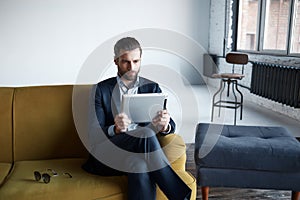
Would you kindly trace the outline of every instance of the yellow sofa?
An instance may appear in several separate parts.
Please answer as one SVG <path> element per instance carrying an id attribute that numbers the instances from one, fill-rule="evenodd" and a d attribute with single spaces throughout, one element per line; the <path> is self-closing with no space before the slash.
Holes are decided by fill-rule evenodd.
<path id="1" fill-rule="evenodd" d="M 89 154 L 81 141 L 76 129 L 72 109 L 73 104 L 71 99 L 74 95 L 72 85 L 62 85 L 60 86 L 8 87 L 0 87 L 0 149 L 0 200 L 12 199 L 14 200 L 23 199 L 48 199 L 65 200 L 69 199 L 73 200 L 108 199 L 126 199 L 127 181 L 126 176 L 108 177 L 104 177 L 90 174 L 84 171 L 81 167 Z M 181 137 L 175 134 L 171 134 L 164 137 L 158 136 L 162 146 L 168 146 L 164 150 L 169 160 L 172 160 L 172 167 L 187 184 L 192 190 L 192 199 L 196 199 L 196 180 L 191 174 L 185 171 L 185 164 L 186 158 L 185 149 L 185 145 Z M 42 172 L 48 169 L 54 169 L 60 176 L 52 177 L 50 183 L 46 184 L 41 180 L 36 182 L 33 173 L 35 170 Z M 75 95 L 79 96 L 88 97 L 90 85 L 76 91 Z M 167 199 L 159 189 L 157 191 L 157 199 Z M 72 178 L 63 175 L 64 171 L 70 173 Z"/>

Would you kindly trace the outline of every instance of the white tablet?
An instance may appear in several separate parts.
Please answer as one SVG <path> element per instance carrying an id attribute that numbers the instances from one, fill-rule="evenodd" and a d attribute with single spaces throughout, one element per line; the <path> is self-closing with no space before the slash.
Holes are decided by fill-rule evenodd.
<path id="1" fill-rule="evenodd" d="M 166 108 L 166 103 L 167 95 L 162 93 L 146 93 L 144 94 L 124 94 L 122 97 L 121 112 L 123 112 L 127 114 L 132 121 L 136 123 L 151 122 L 153 118 L 157 115 L 157 112 L 165 108 Z"/>

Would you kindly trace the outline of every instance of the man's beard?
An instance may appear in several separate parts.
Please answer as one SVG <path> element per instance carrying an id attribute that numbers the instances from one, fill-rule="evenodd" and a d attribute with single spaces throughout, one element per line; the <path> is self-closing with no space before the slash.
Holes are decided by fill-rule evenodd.
<path id="1" fill-rule="evenodd" d="M 135 81 L 137 78 L 139 71 L 138 72 L 134 71 L 128 71 L 124 73 L 123 72 L 119 72 L 119 75 L 120 77 L 125 79 L 126 80 L 131 81 Z"/>

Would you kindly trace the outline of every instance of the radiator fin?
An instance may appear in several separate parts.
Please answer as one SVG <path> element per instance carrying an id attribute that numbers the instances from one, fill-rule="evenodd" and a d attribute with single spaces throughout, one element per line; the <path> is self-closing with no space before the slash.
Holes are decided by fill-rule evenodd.
<path id="1" fill-rule="evenodd" d="M 251 83 L 251 87 L 250 92 L 257 95 L 264 97 L 277 102 L 291 106 L 291 107 L 300 108 L 300 67 L 278 65 L 274 64 L 265 63 L 257 62 L 251 62 L 253 63 Z"/>

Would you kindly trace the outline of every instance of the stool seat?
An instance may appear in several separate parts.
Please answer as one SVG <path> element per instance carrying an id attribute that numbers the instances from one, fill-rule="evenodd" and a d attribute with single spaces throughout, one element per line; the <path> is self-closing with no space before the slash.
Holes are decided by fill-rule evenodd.
<path id="1" fill-rule="evenodd" d="M 290 171 L 299 172 L 300 170 L 300 144 L 284 127 L 273 127 L 251 126 L 213 125 L 216 126 L 220 126 L 219 130 L 220 130 L 218 138 L 212 150 L 203 158 L 196 159 L 197 163 L 200 167 L 251 170 L 271 171 L 292 172 Z M 202 124 L 198 126 L 197 131 L 201 132 L 200 137 L 206 137 L 206 141 L 211 137 L 216 137 L 215 133 L 211 136 L 204 133 L 209 133 L 209 124 Z"/>
<path id="2" fill-rule="evenodd" d="M 225 78 L 232 79 L 236 79 L 240 80 L 246 76 L 242 74 L 232 73 L 222 73 L 220 74 L 213 74 L 212 77 L 215 78 Z"/>

